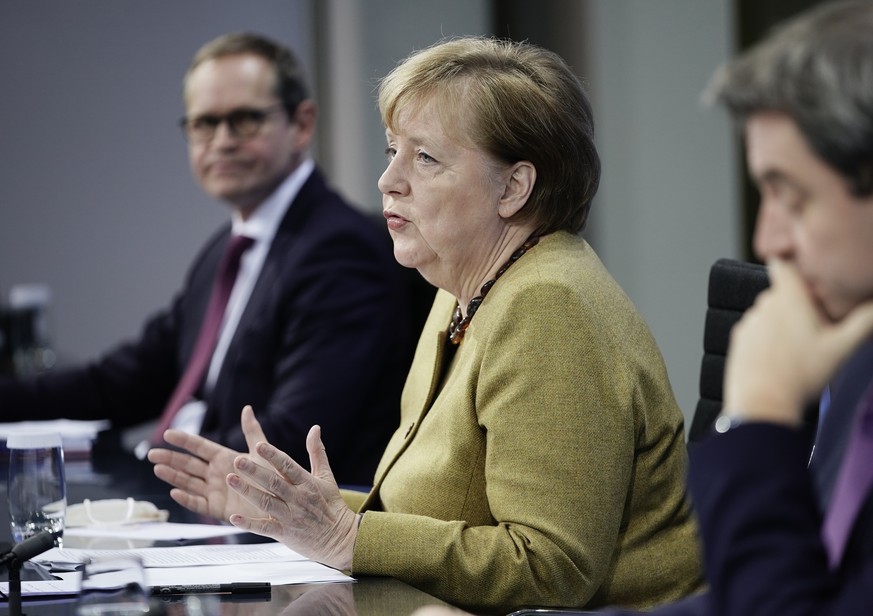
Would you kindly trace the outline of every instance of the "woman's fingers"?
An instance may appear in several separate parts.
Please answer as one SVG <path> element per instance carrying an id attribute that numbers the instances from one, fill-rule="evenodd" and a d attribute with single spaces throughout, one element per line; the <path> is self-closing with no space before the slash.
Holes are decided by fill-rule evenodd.
<path id="1" fill-rule="evenodd" d="M 200 495 L 205 494 L 208 487 L 207 477 L 210 466 L 202 460 L 185 453 L 161 449 L 152 449 L 148 455 L 148 460 L 155 464 L 153 471 L 156 477 L 177 488 Z"/>
<path id="2" fill-rule="evenodd" d="M 309 557 L 334 567 L 350 568 L 357 528 L 355 515 L 344 503 L 332 475 L 320 434 L 320 429 L 316 426 L 311 429 L 307 439 L 307 447 L 311 462 L 318 475 L 311 474 L 286 454 L 264 441 L 256 443 L 253 454 L 234 456 L 232 463 L 232 471 L 224 478 L 230 493 L 248 506 L 247 510 L 235 509 L 228 518 L 233 525 L 241 529 L 273 538 Z"/>
<path id="3" fill-rule="evenodd" d="M 292 485 L 299 485 L 306 482 L 312 475 L 288 455 L 267 442 L 259 442 L 256 447 L 256 454 L 271 466 L 269 468 L 258 464 L 253 460 L 248 460 L 253 466 L 247 470 L 256 478 L 266 480 L 277 473 L 283 477 Z M 235 461 L 235 465 L 242 458 L 238 457 Z"/>
<path id="4" fill-rule="evenodd" d="M 279 480 L 271 485 L 272 488 L 283 492 L 283 496 L 278 496 L 268 487 L 264 487 L 263 482 L 270 483 L 269 479 L 253 480 L 248 474 L 244 478 L 238 474 L 232 473 L 227 476 L 227 485 L 246 500 L 255 506 L 257 510 L 271 515 L 283 513 L 276 504 L 281 503 L 281 508 L 287 511 L 288 507 L 285 502 L 289 495 L 284 494 L 283 486 L 279 485 L 281 478 L 271 471 L 274 476 Z M 259 467 L 250 461 L 246 461 L 250 465 Z"/>
<path id="5" fill-rule="evenodd" d="M 199 435 L 187 433 L 179 430 L 170 429 L 165 431 L 164 436 L 164 440 L 169 444 L 186 451 L 204 460 L 208 461 L 228 448 L 222 446 Z"/>
<path id="6" fill-rule="evenodd" d="M 312 470 L 312 475 L 321 479 L 334 483 L 336 483 L 329 462 L 326 449 L 321 439 L 321 435 L 320 426 L 314 425 L 310 430 L 307 436 L 306 445 L 310 460 L 310 466 Z"/>
<path id="7" fill-rule="evenodd" d="M 173 451 L 165 449 L 153 449 L 148 452 L 148 460 L 157 465 L 162 465 L 193 476 L 201 478 L 206 477 L 208 472 L 209 466 L 204 460 L 183 452 Z"/>
<path id="8" fill-rule="evenodd" d="M 207 484 L 204 479 L 180 471 L 170 466 L 158 464 L 153 469 L 155 476 L 174 487 L 196 494 L 204 494 L 207 488 Z"/>
<path id="9" fill-rule="evenodd" d="M 241 415 L 241 426 L 249 451 L 253 452 L 257 443 L 261 441 L 266 441 L 267 439 L 260 424 L 256 418 L 253 410 L 250 405 L 246 405 L 243 409 Z"/>
<path id="10" fill-rule="evenodd" d="M 202 496 L 192 494 L 182 489 L 174 488 L 170 490 L 170 497 L 180 505 L 198 514 L 205 515 L 211 515 L 207 499 Z"/>
<path id="11" fill-rule="evenodd" d="M 285 534 L 283 526 L 278 521 L 273 518 L 266 518 L 262 517 L 256 518 L 251 518 L 238 514 L 231 515 L 229 520 L 235 527 L 280 541 L 284 538 Z"/>

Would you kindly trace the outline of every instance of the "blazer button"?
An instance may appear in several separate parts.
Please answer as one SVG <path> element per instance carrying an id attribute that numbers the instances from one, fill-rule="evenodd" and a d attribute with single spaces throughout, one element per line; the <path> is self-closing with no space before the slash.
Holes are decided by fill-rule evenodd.
<path id="1" fill-rule="evenodd" d="M 404 439 L 408 438 L 412 431 L 415 425 L 414 421 L 408 428 L 404 436 Z"/>

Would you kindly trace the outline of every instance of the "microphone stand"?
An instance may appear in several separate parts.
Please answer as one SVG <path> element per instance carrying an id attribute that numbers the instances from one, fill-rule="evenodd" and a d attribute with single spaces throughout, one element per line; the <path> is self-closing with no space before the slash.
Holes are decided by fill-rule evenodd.
<path id="1" fill-rule="evenodd" d="M 9 612 L 10 616 L 23 616 L 21 604 L 22 599 L 21 582 L 21 569 L 22 563 L 15 559 L 7 565 L 9 586 Z"/>
<path id="2" fill-rule="evenodd" d="M 0 556 L 0 567 L 4 567 L 8 570 L 9 586 L 9 616 L 24 616 L 21 611 L 22 594 L 21 589 L 21 568 L 25 562 L 53 547 L 56 542 L 56 535 L 48 531 L 42 531 L 14 546 L 8 551 Z"/>

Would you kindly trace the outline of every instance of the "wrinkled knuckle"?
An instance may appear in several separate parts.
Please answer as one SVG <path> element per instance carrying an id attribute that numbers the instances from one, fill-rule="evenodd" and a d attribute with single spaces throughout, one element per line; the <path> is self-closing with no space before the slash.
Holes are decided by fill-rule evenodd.
<path id="1" fill-rule="evenodd" d="M 281 476 L 289 483 L 293 485 L 298 485 L 302 482 L 299 470 L 290 462 L 283 465 L 281 472 Z"/>
<path id="2" fill-rule="evenodd" d="M 270 511 L 272 503 L 272 498 L 269 494 L 263 493 L 259 495 L 257 500 L 259 508 L 264 511 Z"/>
<path id="3" fill-rule="evenodd" d="M 273 494 L 277 494 L 281 492 L 284 487 L 285 483 L 284 479 L 280 476 L 276 474 L 272 474 L 269 478 L 267 485 L 268 490 Z"/>

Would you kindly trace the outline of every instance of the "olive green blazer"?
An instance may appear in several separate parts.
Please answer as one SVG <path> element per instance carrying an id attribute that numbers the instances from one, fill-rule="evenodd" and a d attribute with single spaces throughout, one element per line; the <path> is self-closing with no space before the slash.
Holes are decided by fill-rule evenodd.
<path id="1" fill-rule="evenodd" d="M 360 508 L 363 514 L 354 552 L 352 575 L 383 575 L 396 577 L 456 605 L 480 611 L 507 611 L 522 606 L 595 606 L 611 604 L 645 607 L 688 594 L 701 586 L 695 528 L 685 490 L 686 457 L 682 416 L 673 396 L 661 355 L 644 321 L 584 240 L 566 233 L 554 233 L 524 254 L 494 285 L 471 322 L 462 343 L 453 352 L 446 342 L 446 330 L 456 303 L 453 297 L 440 290 L 422 333 L 401 400 L 402 418 L 378 467 L 374 488 Z"/>

